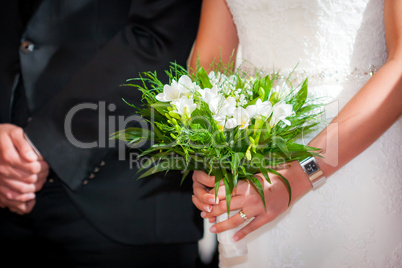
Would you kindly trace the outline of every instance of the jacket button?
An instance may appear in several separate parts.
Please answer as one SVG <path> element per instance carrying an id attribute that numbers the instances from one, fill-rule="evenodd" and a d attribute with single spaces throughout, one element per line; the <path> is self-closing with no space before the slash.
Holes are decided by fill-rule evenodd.
<path id="1" fill-rule="evenodd" d="M 25 41 L 21 44 L 20 49 L 21 51 L 26 54 L 30 53 L 34 51 L 35 46 L 32 42 L 28 41 Z"/>

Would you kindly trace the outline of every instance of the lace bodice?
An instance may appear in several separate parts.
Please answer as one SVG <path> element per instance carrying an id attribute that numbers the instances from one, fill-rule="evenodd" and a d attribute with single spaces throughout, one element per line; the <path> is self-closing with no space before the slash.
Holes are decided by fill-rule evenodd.
<path id="1" fill-rule="evenodd" d="M 334 0 L 226 0 L 233 17 L 239 34 L 242 58 L 259 68 L 270 70 L 274 68 L 284 71 L 292 70 L 299 62 L 298 68 L 314 73 L 331 71 L 350 72 L 356 70 L 364 72 L 373 66 L 377 67 L 383 65 L 387 57 L 384 31 L 383 12 L 383 0 L 356 0 L 350 1 Z"/>

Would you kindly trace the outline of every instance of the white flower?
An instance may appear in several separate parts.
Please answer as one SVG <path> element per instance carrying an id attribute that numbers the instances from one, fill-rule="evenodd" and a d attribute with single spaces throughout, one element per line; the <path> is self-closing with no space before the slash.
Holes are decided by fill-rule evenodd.
<path id="1" fill-rule="evenodd" d="M 222 94 L 218 94 L 217 96 L 210 101 L 209 106 L 210 111 L 215 115 L 224 117 L 230 115 L 232 115 L 236 107 L 236 101 L 234 97 L 229 97 L 225 99 L 223 95 Z"/>
<path id="2" fill-rule="evenodd" d="M 289 120 L 285 119 L 290 116 L 294 113 L 292 105 L 281 102 L 277 102 L 272 108 L 272 116 L 270 122 L 270 126 L 272 127 L 276 125 L 279 121 L 283 121 L 286 125 L 290 125 L 291 124 Z"/>
<path id="3" fill-rule="evenodd" d="M 238 102 L 240 106 L 243 106 L 247 104 L 248 103 L 246 95 L 242 94 L 240 94 L 238 98 Z"/>
<path id="4" fill-rule="evenodd" d="M 260 99 L 258 99 L 255 106 L 256 106 L 256 112 L 254 116 L 255 117 L 259 117 L 257 116 L 261 115 L 265 117 L 269 117 L 271 115 L 272 111 L 272 105 L 270 101 L 269 100 L 262 102 L 262 100 Z"/>
<path id="5" fill-rule="evenodd" d="M 254 114 L 256 110 L 256 109 L 255 105 L 251 105 L 246 108 L 246 109 L 242 107 L 235 108 L 234 112 L 233 117 L 228 119 L 225 125 L 226 129 L 231 129 L 237 126 L 240 126 L 240 130 L 245 128 L 249 125 L 250 121 Z"/>
<path id="6" fill-rule="evenodd" d="M 185 96 L 182 97 L 173 101 L 172 104 L 174 104 L 176 107 L 176 112 L 180 115 L 185 117 L 189 119 L 190 118 L 192 113 L 197 107 L 192 98 L 189 98 Z"/>
<path id="7" fill-rule="evenodd" d="M 282 82 L 274 87 L 273 87 L 272 91 L 278 93 L 278 97 L 281 101 L 282 100 L 288 96 L 290 94 L 291 90 L 291 89 L 288 84 L 284 81 Z"/>
<path id="8" fill-rule="evenodd" d="M 217 115 L 219 112 L 222 105 L 225 100 L 224 96 L 221 94 L 217 94 L 215 97 L 210 100 L 208 104 L 209 106 L 209 108 L 212 113 L 212 114 Z"/>
<path id="9" fill-rule="evenodd" d="M 232 75 L 228 77 L 224 74 L 217 72 L 211 71 L 208 75 L 210 81 L 213 86 L 217 86 L 220 90 L 221 91 L 227 95 L 228 95 L 233 91 L 235 90 L 238 82 L 238 78 L 236 75 Z"/>
<path id="10" fill-rule="evenodd" d="M 236 118 L 230 118 L 226 121 L 225 128 L 228 129 L 232 129 L 238 126 L 238 123 Z"/>
<path id="11" fill-rule="evenodd" d="M 189 96 L 191 91 L 192 92 L 193 92 L 199 88 L 197 84 L 190 79 L 190 77 L 184 75 L 180 77 L 178 82 L 177 83 L 174 79 L 171 84 L 172 85 L 165 85 L 163 91 L 163 93 L 159 93 L 156 97 L 157 100 L 163 102 L 171 102 L 180 98 L 184 96 Z"/>
<path id="12" fill-rule="evenodd" d="M 234 113 L 236 106 L 236 99 L 233 97 L 229 97 L 225 99 L 219 111 L 220 114 L 231 115 Z"/>
<path id="13" fill-rule="evenodd" d="M 213 117 L 217 124 L 220 128 L 222 130 L 224 128 L 226 120 L 226 116 L 217 115 L 213 115 Z"/>
<path id="14" fill-rule="evenodd" d="M 214 119 L 217 123 L 219 127 L 224 128 L 225 124 L 227 118 L 233 116 L 235 108 L 236 108 L 236 101 L 234 97 L 229 97 L 225 99 L 223 95 L 219 94 L 209 102 L 209 108 L 212 114 Z"/>
<path id="15" fill-rule="evenodd" d="M 209 78 L 212 85 L 218 85 L 216 86 L 220 87 L 222 83 L 228 79 L 227 76 L 219 72 L 217 72 L 211 71 L 208 75 Z"/>
<path id="16" fill-rule="evenodd" d="M 211 89 L 207 88 L 203 89 L 199 89 L 198 91 L 201 95 L 203 100 L 208 104 L 214 99 L 218 97 L 218 89 L 215 84 Z"/>
<path id="17" fill-rule="evenodd" d="M 193 82 L 189 76 L 185 75 L 184 75 L 180 77 L 178 83 L 181 87 L 188 90 L 189 91 L 194 93 L 197 90 L 201 88 L 195 83 L 197 82 Z"/>

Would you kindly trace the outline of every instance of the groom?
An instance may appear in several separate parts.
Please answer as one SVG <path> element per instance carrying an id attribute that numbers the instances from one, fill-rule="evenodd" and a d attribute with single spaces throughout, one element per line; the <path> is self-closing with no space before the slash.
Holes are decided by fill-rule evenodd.
<path id="1" fill-rule="evenodd" d="M 42 267 L 55 263 L 71 267 L 90 266 L 103 267 L 192 267 L 197 256 L 197 241 L 201 238 L 200 218 L 196 215 L 191 200 L 191 181 L 180 187 L 180 174 L 163 174 L 142 180 L 136 180 L 137 166 L 129 163 L 129 156 L 120 150 L 118 145 L 108 140 L 108 134 L 123 126 L 121 118 L 131 115 L 134 110 L 122 101 L 123 98 L 134 105 L 141 105 L 141 95 L 136 89 L 122 86 L 126 79 L 138 76 L 139 72 L 156 70 L 163 78 L 163 72 L 173 60 L 184 66 L 196 35 L 199 18 L 200 0 L 135 0 L 131 1 L 71 0 L 16 1 L 8 0 L 2 3 L 0 31 L 2 37 L 0 83 L 0 204 L 0 260 L 5 263 L 18 261 L 19 265 L 39 263 Z"/>

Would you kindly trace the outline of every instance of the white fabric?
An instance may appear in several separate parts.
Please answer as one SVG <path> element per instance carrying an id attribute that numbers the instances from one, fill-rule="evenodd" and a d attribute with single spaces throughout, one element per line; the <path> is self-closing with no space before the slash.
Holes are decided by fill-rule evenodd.
<path id="1" fill-rule="evenodd" d="M 243 257 L 229 258 L 220 257 L 221 267 L 243 268 L 276 267 L 365 267 L 402 267 L 402 164 L 401 149 L 402 123 L 401 118 L 374 144 L 330 178 L 324 186 L 307 194 L 276 220 L 261 228 L 247 237 L 249 254 Z M 299 63 L 297 70 L 302 70 L 312 74 L 323 72 L 325 77 L 327 73 L 350 73 L 356 70 L 360 72 L 368 69 L 371 64 L 378 68 L 383 65 L 387 57 L 385 41 L 383 17 L 383 0 L 226 0 L 233 15 L 239 35 L 242 58 L 254 65 L 268 71 L 274 69 L 289 72 Z M 310 79 L 310 89 L 314 94 L 334 98 L 333 106 L 337 111 L 355 94 L 370 76 L 366 75 L 361 79 L 355 79 L 341 75 L 341 79 Z"/>

